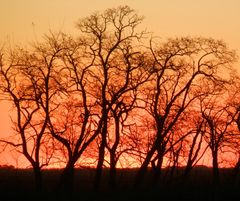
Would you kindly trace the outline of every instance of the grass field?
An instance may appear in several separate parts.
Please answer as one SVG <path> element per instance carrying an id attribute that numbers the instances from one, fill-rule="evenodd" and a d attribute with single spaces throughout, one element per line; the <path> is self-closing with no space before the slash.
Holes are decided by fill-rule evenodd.
<path id="1" fill-rule="evenodd" d="M 71 194 L 62 194 L 57 191 L 61 170 L 43 170 L 43 189 L 40 194 L 35 192 L 34 185 L 33 173 L 31 169 L 18 169 L 0 168 L 0 200 L 44 200 L 48 201 L 61 200 L 68 200 L 91 201 L 95 200 L 108 201 L 117 201 L 144 200 L 148 201 L 175 200 L 204 200 L 240 200 L 240 181 L 237 177 L 233 182 L 232 169 L 221 169 L 221 184 L 217 187 L 212 186 L 212 171 L 210 168 L 202 167 L 196 167 L 192 172 L 188 180 L 182 177 L 182 169 L 178 169 L 173 177 L 171 177 L 167 174 L 167 170 L 163 170 L 161 183 L 158 187 L 153 188 L 151 183 L 153 176 L 150 169 L 146 176 L 142 186 L 138 189 L 133 188 L 133 183 L 137 169 L 119 169 L 117 176 L 117 185 L 114 191 L 108 184 L 108 169 L 104 169 L 102 184 L 98 191 L 93 191 L 93 185 L 95 169 L 76 169 L 74 177 L 74 187 Z"/>

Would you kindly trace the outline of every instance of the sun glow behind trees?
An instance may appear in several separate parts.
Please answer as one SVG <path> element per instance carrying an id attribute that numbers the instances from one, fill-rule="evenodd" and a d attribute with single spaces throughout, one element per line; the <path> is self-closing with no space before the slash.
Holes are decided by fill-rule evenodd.
<path id="1" fill-rule="evenodd" d="M 174 167 L 188 165 L 188 172 L 193 168 L 205 153 L 206 148 L 212 151 L 213 165 L 219 162 L 215 156 L 227 146 L 231 151 L 239 153 L 235 146 L 238 142 L 238 130 L 236 124 L 239 111 L 238 102 L 229 102 L 231 98 L 226 95 L 228 90 L 232 90 L 232 96 L 236 96 L 238 78 L 233 76 L 234 81 L 228 79 L 222 72 L 230 74 L 232 65 L 236 60 L 234 51 L 228 49 L 224 42 L 205 37 L 186 37 L 172 38 L 160 41 L 156 38 L 151 38 L 147 32 L 137 30 L 143 19 L 132 9 L 127 6 L 122 6 L 93 14 L 78 21 L 79 36 L 76 38 L 62 32 L 46 34 L 42 41 L 37 42 L 30 48 L 14 48 L 1 51 L 1 63 L 0 67 L 1 79 L 0 89 L 3 99 L 10 101 L 13 106 L 13 126 L 16 134 L 15 138 L 6 138 L 1 140 L 3 145 L 12 145 L 27 158 L 34 170 L 38 186 L 41 186 L 41 168 L 46 167 L 56 167 L 59 163 L 64 169 L 61 180 L 63 187 L 71 187 L 74 168 L 78 166 L 93 165 L 96 169 L 96 188 L 99 184 L 103 167 L 110 167 L 111 183 L 115 186 L 116 167 L 140 167 L 137 181 L 141 181 L 148 167 L 155 169 L 157 181 L 163 166 Z M 219 106 L 223 115 L 216 118 L 217 109 L 213 106 Z M 231 132 L 231 138 L 225 137 L 229 132 Z M 236 89 L 231 88 L 231 84 L 235 85 Z"/>

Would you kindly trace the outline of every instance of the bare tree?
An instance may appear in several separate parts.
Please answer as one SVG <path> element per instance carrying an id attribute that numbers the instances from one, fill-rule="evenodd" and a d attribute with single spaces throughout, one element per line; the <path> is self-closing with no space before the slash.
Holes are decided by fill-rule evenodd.
<path id="1" fill-rule="evenodd" d="M 107 146 L 106 146 L 110 156 L 110 176 L 109 174 L 110 182 L 109 180 L 110 187 L 115 188 L 116 184 L 116 166 L 122 154 L 129 151 L 129 150 L 133 150 L 134 145 L 130 142 L 129 144 L 129 140 L 125 134 L 131 125 L 131 122 L 129 122 L 129 115 L 131 115 L 131 111 L 134 110 L 135 106 L 135 102 L 137 99 L 137 92 L 133 92 L 133 94 L 127 94 L 123 97 L 121 101 L 114 104 L 112 108 L 111 109 L 110 114 L 112 115 L 113 121 L 112 125 L 114 126 L 114 130 L 113 132 L 109 129 L 107 141 Z M 111 119 L 110 117 L 109 127 L 110 129 L 111 127 Z"/>
<path id="2" fill-rule="evenodd" d="M 101 13 L 95 13 L 88 17 L 80 20 L 77 24 L 78 29 L 81 31 L 81 37 L 85 37 L 85 45 L 92 51 L 91 54 L 95 59 L 92 68 L 94 68 L 91 72 L 91 79 L 95 81 L 95 88 L 93 92 L 98 101 L 101 111 L 99 121 L 99 126 L 101 123 L 101 140 L 99 148 L 99 154 L 96 174 L 95 187 L 98 188 L 101 178 L 105 155 L 105 150 L 107 146 L 108 121 L 109 117 L 109 112 L 118 106 L 119 103 L 125 101 L 125 94 L 135 89 L 146 80 L 144 71 L 141 71 L 142 61 L 140 55 L 141 48 L 138 41 L 143 38 L 144 32 L 137 32 L 137 28 L 143 18 L 137 15 L 135 11 L 127 6 L 121 6 L 115 9 L 108 9 Z M 116 144 L 111 149 L 115 149 Z"/>
<path id="3" fill-rule="evenodd" d="M 239 90 L 240 86 L 240 81 L 239 76 L 237 72 L 233 72 L 230 76 L 230 80 L 225 92 L 224 97 L 225 97 L 224 101 L 226 108 L 225 106 L 225 111 L 228 115 L 232 122 L 232 123 L 233 124 L 228 126 L 231 127 L 231 131 L 232 135 L 225 140 L 225 144 L 227 144 L 228 148 L 228 154 L 233 154 L 233 156 L 235 156 L 232 161 L 228 161 L 229 163 L 234 162 L 235 164 L 233 170 L 233 184 L 235 184 L 237 176 L 239 172 L 240 164 L 240 157 L 239 140 L 240 134 L 239 136 L 240 126 L 240 104 L 239 100 L 240 96 Z"/>
<path id="4" fill-rule="evenodd" d="M 205 120 L 206 130 L 204 138 L 208 145 L 211 151 L 212 158 L 213 176 L 213 183 L 216 187 L 220 182 L 219 169 L 219 153 L 224 151 L 226 147 L 231 147 L 231 141 L 238 135 L 235 135 L 233 124 L 236 113 L 232 116 L 229 112 L 230 105 L 226 102 L 226 94 L 224 88 L 222 88 L 222 92 L 215 96 L 201 100 L 201 111 L 203 119 Z"/>
<path id="5" fill-rule="evenodd" d="M 29 48 L 18 48 L 0 52 L 0 92 L 1 98 L 10 102 L 15 113 L 12 117 L 13 124 L 15 129 L 15 135 L 9 139 L 1 139 L 0 142 L 14 147 L 24 155 L 33 168 L 37 190 L 41 190 L 42 184 L 42 177 L 41 168 L 55 162 L 60 162 L 64 167 L 61 176 L 58 191 L 69 194 L 73 190 L 75 166 L 80 164 L 83 158 L 95 150 L 96 158 L 96 172 L 94 185 L 95 189 L 99 189 L 101 183 L 103 167 L 110 166 L 109 185 L 114 188 L 116 184 L 117 165 L 127 158 L 136 160 L 141 165 L 135 179 L 136 187 L 141 184 L 150 164 L 153 171 L 153 186 L 159 184 L 165 159 L 167 159 L 172 175 L 180 165 L 187 164 L 183 175 L 187 176 L 192 169 L 202 157 L 208 147 L 212 153 L 213 173 L 214 184 L 219 184 L 219 152 L 229 150 L 234 151 L 239 154 L 239 142 L 240 118 L 239 101 L 236 97 L 240 85 L 235 85 L 236 89 L 228 98 L 233 100 L 226 100 L 226 87 L 229 83 L 228 77 L 221 72 L 228 73 L 231 69 L 231 65 L 235 60 L 235 53 L 227 48 L 223 42 L 212 39 L 197 37 L 193 38 L 187 37 L 171 39 L 159 43 L 152 38 L 148 48 L 145 42 L 146 31 L 138 31 L 138 27 L 144 18 L 135 11 L 127 6 L 120 7 L 94 13 L 88 17 L 79 20 L 76 25 L 79 31 L 79 37 L 75 38 L 61 32 L 45 35 L 43 42 L 36 42 Z M 235 167 L 240 166 L 240 158 Z M 208 144 L 204 147 L 204 140 Z M 190 122 L 189 116 L 193 117 Z"/>
<path id="6" fill-rule="evenodd" d="M 235 60 L 234 52 L 230 51 L 223 42 L 204 38 L 178 38 L 176 39 L 169 39 L 166 43 L 160 44 L 156 44 L 156 47 L 153 47 L 154 42 L 151 42 L 151 50 L 155 65 L 150 71 L 153 77 L 151 85 L 148 86 L 148 93 L 146 93 L 146 108 L 154 120 L 156 132 L 155 138 L 151 148 L 147 154 L 145 160 L 140 168 L 136 178 L 136 185 L 140 184 L 146 172 L 148 166 L 154 155 L 157 155 L 157 169 L 155 179 L 158 179 L 160 175 L 164 155 L 169 139 L 169 133 L 178 121 L 185 109 L 191 105 L 196 99 L 198 97 L 202 95 L 200 88 L 201 83 L 204 79 L 221 82 L 223 79 L 220 74 L 217 73 L 218 69 L 224 68 L 228 68 L 231 63 Z"/>
<path id="7" fill-rule="evenodd" d="M 90 94 L 92 93 L 91 88 L 93 83 L 89 76 L 91 72 L 89 69 L 92 65 L 95 58 L 90 56 L 87 48 L 80 42 L 75 40 L 71 37 L 63 34 L 61 38 L 57 40 L 53 35 L 49 39 L 57 42 L 56 43 L 63 46 L 63 50 L 59 58 L 58 65 L 60 69 L 62 78 L 57 77 L 57 80 L 63 84 L 61 84 L 62 88 L 66 94 L 61 96 L 57 97 L 54 104 L 57 109 L 49 114 L 48 124 L 51 135 L 58 143 L 54 148 L 66 152 L 66 164 L 61 176 L 59 190 L 68 192 L 72 191 L 74 174 L 74 168 L 76 163 L 90 144 L 100 132 L 101 128 L 101 123 L 97 126 L 95 124 L 98 118 L 96 112 L 96 99 Z"/>
<path id="8" fill-rule="evenodd" d="M 2 99 L 9 101 L 13 107 L 14 114 L 12 118 L 16 135 L 16 141 L 4 141 L 7 143 L 16 147 L 21 147 L 22 153 L 30 163 L 33 169 L 35 177 L 36 189 L 40 192 L 42 185 L 42 179 L 41 168 L 49 163 L 51 153 L 47 156 L 46 160 L 42 161 L 43 153 L 42 147 L 49 142 L 47 135 L 47 128 L 48 118 L 44 113 L 41 107 L 41 101 L 43 101 L 43 93 L 42 88 L 44 85 L 43 80 L 38 79 L 36 75 L 36 71 L 43 73 L 43 70 L 40 66 L 46 62 L 46 57 L 43 58 L 37 49 L 33 48 L 31 53 L 23 49 L 17 48 L 15 49 L 10 49 L 9 51 L 1 52 L 0 75 L 1 83 L 0 87 Z"/>

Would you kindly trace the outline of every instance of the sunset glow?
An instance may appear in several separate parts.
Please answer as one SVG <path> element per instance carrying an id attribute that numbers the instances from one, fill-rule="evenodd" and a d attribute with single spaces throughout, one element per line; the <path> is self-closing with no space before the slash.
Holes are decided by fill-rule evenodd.
<path id="1" fill-rule="evenodd" d="M 188 197 L 193 196 L 201 200 L 209 195 L 213 201 L 223 198 L 240 198 L 240 193 L 230 190 L 239 188 L 240 158 L 240 69 L 239 65 L 240 47 L 240 0 L 154 0 L 147 2 L 143 0 L 100 1 L 94 0 L 86 2 L 77 0 L 44 0 L 40 1 L 24 0 L 3 0 L 0 4 L 0 176 L 0 193 L 11 199 L 35 198 L 51 200 L 97 200 L 122 200 L 131 191 L 132 198 L 140 201 L 146 198 L 167 198 L 184 200 Z M 200 196 L 196 195 L 208 190 Z M 116 197 L 116 192 L 122 195 Z"/>

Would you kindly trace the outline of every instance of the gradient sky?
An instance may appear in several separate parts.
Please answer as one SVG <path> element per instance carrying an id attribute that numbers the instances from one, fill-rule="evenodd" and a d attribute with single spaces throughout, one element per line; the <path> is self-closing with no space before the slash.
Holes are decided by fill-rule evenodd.
<path id="1" fill-rule="evenodd" d="M 212 37 L 225 40 L 232 48 L 240 50 L 240 0 L 87 0 L 34 0 L 0 0 L 0 41 L 8 39 L 12 42 L 29 42 L 34 39 L 39 38 L 50 29 L 57 30 L 61 29 L 70 32 L 78 33 L 75 27 L 75 23 L 79 18 L 87 16 L 97 10 L 102 10 L 120 5 L 128 5 L 137 10 L 142 15 L 146 17 L 142 26 L 152 32 L 161 37 L 172 36 L 199 35 L 208 37 Z"/>
<path id="2" fill-rule="evenodd" d="M 0 44 L 7 40 L 12 44 L 20 43 L 25 44 L 35 40 L 40 40 L 43 34 L 51 30 L 61 30 L 72 33 L 77 34 L 78 30 L 75 28 L 75 24 L 78 19 L 87 16 L 97 10 L 102 10 L 120 5 L 128 5 L 136 10 L 146 18 L 141 26 L 149 31 L 155 32 L 153 34 L 164 38 L 178 36 L 200 36 L 211 37 L 224 40 L 230 47 L 237 50 L 238 55 L 240 55 L 240 0 L 86 0 L 0 0 Z M 0 137 L 10 133 L 11 122 L 9 116 L 9 108 L 6 103 L 0 102 Z"/>

